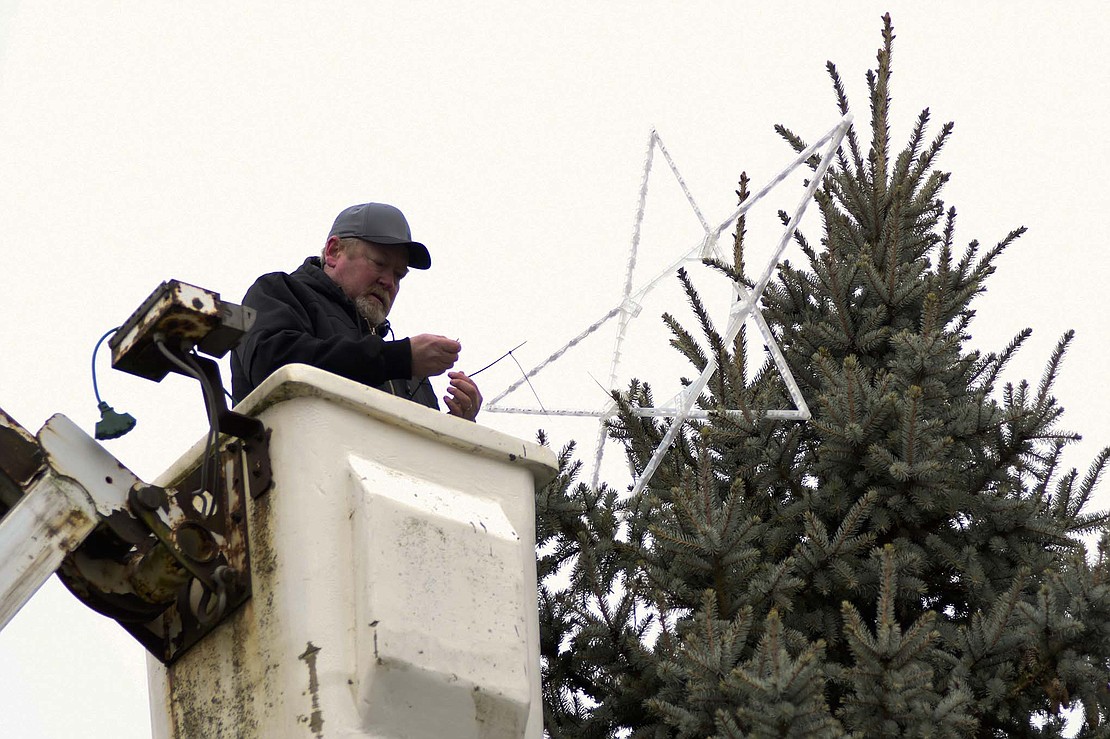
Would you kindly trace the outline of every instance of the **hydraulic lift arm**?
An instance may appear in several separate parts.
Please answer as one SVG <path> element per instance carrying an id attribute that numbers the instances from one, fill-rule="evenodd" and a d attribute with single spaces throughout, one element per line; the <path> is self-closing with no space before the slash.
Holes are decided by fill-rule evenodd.
<path id="1" fill-rule="evenodd" d="M 97 442 L 62 414 L 51 417 L 35 437 L 0 408 L 0 630 L 54 572 L 86 606 L 115 619 L 163 662 L 172 662 L 252 594 L 246 528 L 246 495 L 259 496 L 270 487 L 268 432 L 259 421 L 228 410 L 216 362 L 193 353 L 194 347 L 218 357 L 233 347 L 254 318 L 249 310 L 220 300 L 218 294 L 171 280 L 162 284 L 122 326 L 113 347 L 113 367 L 158 381 L 171 370 L 192 376 L 202 384 L 213 439 L 199 464 L 172 489 L 145 484 Z"/>
<path id="2" fill-rule="evenodd" d="M 83 486 L 59 475 L 47 464 L 39 446 L 26 431 L 0 408 L 0 485 L 5 491 L 24 490 L 17 499 L 0 521 L 0 630 L 4 627 L 61 564 L 64 558 L 82 544 L 98 523 L 96 504 Z M 57 416 L 53 420 L 66 418 Z"/>

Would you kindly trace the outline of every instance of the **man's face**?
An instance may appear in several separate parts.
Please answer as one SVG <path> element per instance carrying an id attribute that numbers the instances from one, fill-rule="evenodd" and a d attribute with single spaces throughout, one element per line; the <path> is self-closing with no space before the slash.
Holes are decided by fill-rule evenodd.
<path id="1" fill-rule="evenodd" d="M 400 282 L 408 272 L 408 247 L 397 245 L 380 245 L 353 239 L 344 240 L 349 244 L 345 249 L 336 237 L 330 237 L 325 252 L 325 270 L 355 304 L 360 314 L 375 326 L 385 321 L 399 290 Z"/>

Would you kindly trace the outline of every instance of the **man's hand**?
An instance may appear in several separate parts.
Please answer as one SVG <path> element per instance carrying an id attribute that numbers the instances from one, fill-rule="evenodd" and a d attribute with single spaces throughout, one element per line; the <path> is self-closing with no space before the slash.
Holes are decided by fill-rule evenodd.
<path id="1" fill-rule="evenodd" d="M 474 421 L 482 403 L 482 396 L 476 384 L 464 372 L 448 372 L 450 383 L 447 394 L 443 398 L 450 414 L 467 420 Z"/>
<path id="2" fill-rule="evenodd" d="M 412 372 L 414 378 L 420 378 L 437 376 L 449 369 L 458 361 L 461 344 L 444 336 L 428 334 L 421 334 L 410 337 L 410 345 L 412 356 Z"/>

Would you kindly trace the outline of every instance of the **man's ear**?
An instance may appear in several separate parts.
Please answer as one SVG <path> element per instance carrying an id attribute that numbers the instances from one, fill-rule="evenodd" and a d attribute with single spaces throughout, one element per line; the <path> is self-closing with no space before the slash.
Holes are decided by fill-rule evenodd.
<path id="1" fill-rule="evenodd" d="M 335 268 L 339 256 L 343 253 L 344 248 L 338 236 L 332 235 L 327 239 L 323 253 L 323 262 L 325 267 Z"/>

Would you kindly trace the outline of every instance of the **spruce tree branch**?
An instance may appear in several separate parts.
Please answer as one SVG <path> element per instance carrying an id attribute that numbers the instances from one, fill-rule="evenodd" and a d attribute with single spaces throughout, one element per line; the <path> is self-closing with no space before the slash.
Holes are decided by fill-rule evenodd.
<path id="1" fill-rule="evenodd" d="M 830 61 L 826 63 L 827 71 L 832 81 L 837 101 L 837 106 L 842 116 L 849 112 L 849 104 L 842 80 L 834 64 Z M 858 142 L 853 125 L 848 128 L 847 137 L 855 168 L 856 173 L 862 173 L 865 169 Z M 847 166 L 842 165 L 841 169 L 848 170 Z"/>
<path id="2" fill-rule="evenodd" d="M 898 156 L 892 177 L 892 185 L 896 188 L 901 188 L 906 194 L 912 194 L 916 189 L 916 184 L 910 176 L 910 164 L 918 154 L 929 118 L 929 109 L 925 108 L 919 115 L 911 134 L 910 139 L 906 147 Z"/>
<path id="3" fill-rule="evenodd" d="M 1075 334 L 1074 330 L 1069 330 L 1061 337 L 1056 346 L 1044 371 L 1038 388 L 1036 404 L 1038 408 L 1047 408 L 1055 403 L 1055 399 L 1049 395 L 1057 377 L 1064 356 Z"/>
<path id="4" fill-rule="evenodd" d="M 1073 504 L 1066 509 L 1067 515 L 1078 516 L 1086 506 L 1100 481 L 1101 477 L 1110 461 L 1110 447 L 1104 447 L 1093 461 L 1080 486 L 1079 493 Z"/>
<path id="5" fill-rule="evenodd" d="M 927 150 L 917 158 L 914 168 L 907 175 L 908 192 L 916 192 L 923 178 L 931 169 L 937 157 L 950 136 L 954 128 L 954 123 L 948 122 L 942 125 L 941 131 L 934 139 Z M 929 116 L 929 109 L 925 108 L 918 120 L 922 125 L 922 133 Z M 937 192 L 933 190 L 929 195 L 929 200 Z M 948 180 L 947 175 L 943 175 L 943 180 Z"/>

